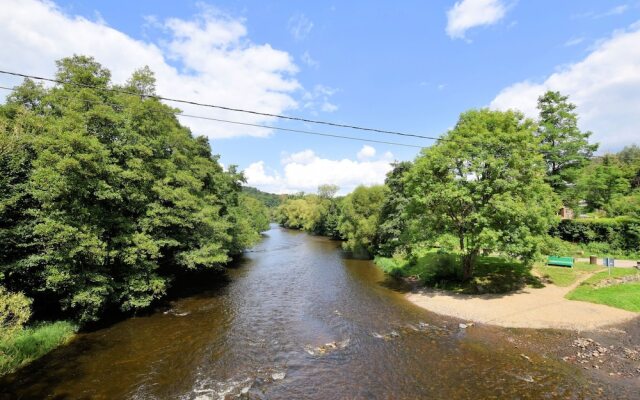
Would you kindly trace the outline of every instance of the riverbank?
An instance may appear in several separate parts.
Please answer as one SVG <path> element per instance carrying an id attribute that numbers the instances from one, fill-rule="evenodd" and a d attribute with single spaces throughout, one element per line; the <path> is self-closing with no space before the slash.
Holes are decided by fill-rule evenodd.
<path id="1" fill-rule="evenodd" d="M 435 289 L 423 288 L 407 295 L 408 300 L 418 306 L 438 314 L 455 317 L 479 323 L 518 328 L 548 328 L 576 330 L 580 331 L 602 329 L 609 326 L 627 322 L 640 316 L 640 313 L 622 310 L 604 305 L 565 299 L 566 295 L 577 287 L 580 283 L 589 278 L 589 274 L 569 286 L 561 287 L 550 284 L 541 288 L 527 287 L 512 293 L 500 294 L 480 294 L 476 295 L 460 294 Z"/>
<path id="2" fill-rule="evenodd" d="M 0 376 L 16 371 L 19 368 L 43 356 L 58 347 L 71 341 L 77 331 L 77 327 L 71 323 L 66 321 L 58 321 L 50 323 L 43 323 L 36 326 L 24 328 L 13 334 L 11 336 L 0 341 Z"/>

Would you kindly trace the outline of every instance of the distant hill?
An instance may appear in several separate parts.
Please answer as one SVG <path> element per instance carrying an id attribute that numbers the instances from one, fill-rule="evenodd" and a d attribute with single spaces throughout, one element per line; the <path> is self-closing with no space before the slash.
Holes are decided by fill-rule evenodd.
<path id="1" fill-rule="evenodd" d="M 274 208 L 278 207 L 281 203 L 287 196 L 264 192 L 252 187 L 242 186 L 242 191 L 248 195 L 258 200 L 270 208 Z"/>

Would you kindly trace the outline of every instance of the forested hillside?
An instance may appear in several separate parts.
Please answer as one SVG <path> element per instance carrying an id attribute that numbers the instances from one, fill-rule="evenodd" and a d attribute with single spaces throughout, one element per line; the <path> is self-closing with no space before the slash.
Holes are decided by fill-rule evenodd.
<path id="1" fill-rule="evenodd" d="M 288 195 L 281 195 L 265 192 L 255 188 L 247 186 L 242 186 L 242 191 L 249 196 L 258 200 L 262 203 L 269 208 L 274 208 L 280 205 L 284 199 L 286 199 Z"/>

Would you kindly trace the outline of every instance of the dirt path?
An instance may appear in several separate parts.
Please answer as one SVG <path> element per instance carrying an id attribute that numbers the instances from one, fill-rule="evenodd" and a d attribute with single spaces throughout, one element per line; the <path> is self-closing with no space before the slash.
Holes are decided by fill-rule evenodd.
<path id="1" fill-rule="evenodd" d="M 615 267 L 624 268 L 633 268 L 637 266 L 638 261 L 634 260 L 623 260 L 615 259 L 614 262 L 615 263 Z M 588 258 L 575 258 L 576 262 L 587 263 L 589 263 L 590 259 Z M 598 258 L 597 263 L 597 265 L 604 265 L 603 260 L 603 258 Z"/>
<path id="2" fill-rule="evenodd" d="M 506 294 L 461 295 L 434 289 L 424 289 L 416 293 L 407 294 L 408 299 L 415 304 L 433 312 L 476 322 L 508 327 L 541 328 L 552 328 L 578 330 L 591 330 L 628 321 L 636 317 L 640 317 L 640 313 L 631 312 L 593 303 L 567 300 L 564 296 L 592 274 L 588 274 L 569 287 L 559 287 L 552 284 L 540 289 L 526 288 L 518 292 Z"/>

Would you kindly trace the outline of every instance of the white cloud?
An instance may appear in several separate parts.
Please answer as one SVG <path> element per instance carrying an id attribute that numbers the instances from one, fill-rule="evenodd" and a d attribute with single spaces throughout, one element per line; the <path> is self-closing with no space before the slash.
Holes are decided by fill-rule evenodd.
<path id="1" fill-rule="evenodd" d="M 253 44 L 247 36 L 247 30 L 243 20 L 230 17 L 205 6 L 201 6 L 200 14 L 189 20 L 176 18 L 161 20 L 155 17 L 146 18 L 144 27 L 148 38 L 151 29 L 162 38 L 139 40 L 108 26 L 102 20 L 92 21 L 79 16 L 67 15 L 53 3 L 30 0 L 3 0 L 0 16 L 0 41 L 3 50 L 0 54 L 0 64 L 4 69 L 51 77 L 55 71 L 54 60 L 74 54 L 90 55 L 112 71 L 114 82 L 123 83 L 135 69 L 147 65 L 156 73 L 158 93 L 168 97 L 181 98 L 239 108 L 253 109 L 278 114 L 297 107 L 297 103 L 293 96 L 301 87 L 294 77 L 297 68 L 289 53 L 272 48 L 269 44 Z M 269 130 L 185 118 L 181 121 L 196 133 L 216 138 L 244 135 L 264 136 L 269 134 Z M 189 114 L 203 115 L 251 123 L 268 123 L 272 119 L 260 116 L 248 115 L 173 103 Z M 16 80 L 0 76 L 0 84 L 17 84 Z"/>
<path id="2" fill-rule="evenodd" d="M 304 14 L 296 14 L 289 19 L 288 23 L 288 27 L 289 31 L 295 40 L 299 41 L 304 40 L 308 36 L 312 29 L 314 25 L 312 21 L 307 18 Z"/>
<path id="3" fill-rule="evenodd" d="M 247 178 L 249 184 L 256 187 L 268 187 L 272 185 L 278 184 L 281 179 L 276 171 L 272 171 L 271 175 L 266 172 L 263 160 L 250 164 L 244 171 L 244 173 Z"/>
<path id="4" fill-rule="evenodd" d="M 286 165 L 286 164 L 295 163 L 305 165 L 309 164 L 317 159 L 317 157 L 313 151 L 308 149 L 298 152 L 292 154 L 284 153 L 281 159 L 281 164 Z"/>
<path id="5" fill-rule="evenodd" d="M 573 64 L 563 67 L 540 83 L 525 81 L 514 84 L 502 90 L 489 106 L 498 109 L 518 109 L 533 117 L 537 115 L 536 105 L 537 99 L 545 90 L 555 90 L 570 96 L 570 101 L 576 103 L 582 129 L 590 130 L 594 133 L 592 139 L 601 143 L 601 150 L 615 150 L 627 144 L 640 142 L 640 84 L 640 23 L 636 23 L 627 30 L 616 32 L 610 37 L 598 43 L 596 48 L 584 59 Z"/>
<path id="6" fill-rule="evenodd" d="M 360 160 L 364 160 L 375 156 L 377 150 L 373 147 L 368 145 L 364 145 L 361 150 L 357 153 L 357 158 Z"/>
<path id="7" fill-rule="evenodd" d="M 448 20 L 446 30 L 447 34 L 452 38 L 464 38 L 466 31 L 474 27 L 494 24 L 503 18 L 506 13 L 506 6 L 499 0 L 463 0 L 456 3 L 447 13 Z"/>
<path id="8" fill-rule="evenodd" d="M 393 155 L 387 151 L 382 158 L 377 160 L 363 160 L 359 161 L 348 159 L 333 160 L 320 157 L 309 149 L 296 153 L 284 154 L 281 161 L 283 165 L 283 175 L 273 170 L 269 171 L 266 169 L 263 161 L 254 162 L 246 168 L 244 172 L 247 179 L 247 184 L 272 193 L 293 193 L 301 191 L 310 192 L 315 192 L 318 186 L 324 184 L 337 184 L 340 188 L 340 194 L 350 193 L 359 184 L 370 185 L 383 183 L 387 172 L 392 168 L 390 164 L 393 159 Z M 376 150 L 368 146 L 372 150 L 365 150 L 373 157 Z"/>

